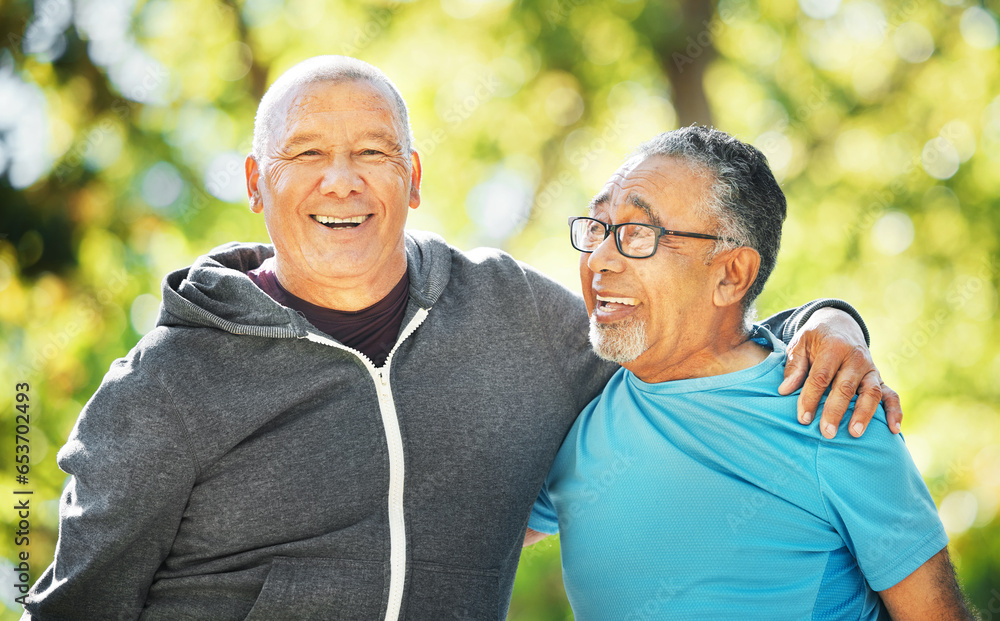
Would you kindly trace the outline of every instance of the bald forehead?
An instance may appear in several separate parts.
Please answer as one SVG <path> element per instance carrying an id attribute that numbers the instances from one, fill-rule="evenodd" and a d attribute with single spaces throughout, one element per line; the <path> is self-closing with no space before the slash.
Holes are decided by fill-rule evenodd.
<path id="1" fill-rule="evenodd" d="M 379 93 L 378 107 L 388 106 L 388 115 L 402 145 L 402 151 L 408 154 L 412 152 L 413 142 L 406 105 L 401 95 L 389 79 L 374 67 L 350 57 L 322 56 L 306 60 L 287 71 L 275 81 L 262 98 L 255 116 L 252 153 L 266 169 L 268 158 L 267 154 L 274 149 L 275 134 L 285 134 L 291 118 L 294 122 L 295 116 L 290 110 L 292 104 L 301 100 L 301 94 L 313 88 L 345 83 L 362 85 L 367 90 Z M 374 109 L 368 104 L 367 109 Z"/>

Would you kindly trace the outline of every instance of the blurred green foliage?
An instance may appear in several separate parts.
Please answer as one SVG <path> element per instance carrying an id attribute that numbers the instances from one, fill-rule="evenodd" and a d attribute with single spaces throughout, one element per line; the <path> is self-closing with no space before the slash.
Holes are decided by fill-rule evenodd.
<path id="1" fill-rule="evenodd" d="M 328 52 L 358 56 L 384 69 L 407 97 L 424 170 L 423 206 L 411 215 L 410 227 L 435 230 L 460 247 L 496 245 L 576 287 L 576 256 L 565 240 L 565 217 L 579 213 L 633 146 L 661 131 L 693 122 L 710 123 L 762 148 L 788 195 L 790 208 L 779 265 L 759 303 L 762 315 L 821 296 L 845 297 L 859 308 L 873 331 L 872 348 L 886 381 L 902 394 L 907 443 L 938 504 L 964 588 L 987 619 L 1000 612 L 1000 421 L 1000 327 L 997 323 L 1000 213 L 1000 51 L 997 44 L 997 0 L 975 5 L 968 0 L 677 0 L 660 2 L 637 0 L 448 0 L 417 2 L 122 0 L 5 0 L 0 7 L 0 331 L 2 456 L 13 454 L 15 382 L 31 383 L 32 580 L 52 558 L 57 531 L 57 499 L 65 478 L 55 465 L 56 452 L 112 360 L 122 355 L 154 324 L 161 277 L 223 241 L 267 239 L 262 220 L 246 209 L 241 162 L 249 147 L 255 104 L 276 75 L 303 58 Z M 544 542 L 524 554 L 509 618 L 526 621 L 572 618 L 561 590 L 557 542 Z M 4 508 L 0 557 L 14 559 L 14 512 Z M 4 457 L 0 487 L 5 508 L 15 488 L 13 461 Z M 0 620 L 14 619 L 12 582 L 4 569 Z"/>

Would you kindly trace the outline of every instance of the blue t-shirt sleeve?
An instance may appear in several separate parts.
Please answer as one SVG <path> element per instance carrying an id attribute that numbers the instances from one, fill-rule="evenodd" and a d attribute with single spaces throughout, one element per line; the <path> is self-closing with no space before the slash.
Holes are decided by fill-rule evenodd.
<path id="1" fill-rule="evenodd" d="M 886 423 L 884 411 L 880 408 L 861 439 L 850 437 L 844 429 L 833 441 L 821 440 L 817 454 L 817 467 L 820 489 L 831 524 L 842 537 L 873 590 L 882 592 L 900 582 L 947 545 L 948 539 L 930 494 L 901 437 L 890 433 Z"/>
<path id="2" fill-rule="evenodd" d="M 532 509 L 529 520 L 528 527 L 536 531 L 549 535 L 553 535 L 558 533 L 558 521 L 556 512 L 547 493 L 547 486 L 544 484 Z"/>

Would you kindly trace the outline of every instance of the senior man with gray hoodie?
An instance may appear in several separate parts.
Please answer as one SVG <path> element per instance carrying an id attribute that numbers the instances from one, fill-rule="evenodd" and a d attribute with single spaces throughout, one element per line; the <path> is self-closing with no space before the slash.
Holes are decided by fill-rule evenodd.
<path id="1" fill-rule="evenodd" d="M 271 244 L 229 243 L 165 278 L 158 324 L 125 358 L 117 360 L 82 413 L 58 459 L 70 478 L 61 502 L 56 558 L 25 598 L 25 619 L 266 620 L 505 618 L 529 511 L 568 427 L 618 367 L 593 355 L 586 338 L 587 315 L 582 298 L 498 250 L 459 251 L 434 235 L 404 231 L 407 209 L 419 206 L 421 170 L 402 96 L 383 74 L 365 62 L 343 57 L 316 57 L 285 72 L 263 97 L 255 120 L 253 150 L 246 163 L 250 208 L 264 216 Z M 821 301 L 777 317 L 770 325 L 787 340 L 799 330 L 802 368 L 789 384 L 802 383 L 809 360 L 852 392 L 880 388 L 861 330 L 839 301 Z M 817 401 L 825 384 L 808 383 Z M 872 411 L 855 414 L 863 428 Z"/>

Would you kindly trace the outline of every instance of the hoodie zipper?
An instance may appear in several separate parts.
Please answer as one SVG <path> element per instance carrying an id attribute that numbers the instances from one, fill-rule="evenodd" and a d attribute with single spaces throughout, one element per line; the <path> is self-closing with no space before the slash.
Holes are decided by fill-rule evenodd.
<path id="1" fill-rule="evenodd" d="M 401 333 L 382 367 L 376 368 L 370 359 L 359 351 L 344 345 L 331 338 L 310 333 L 305 336 L 308 340 L 347 351 L 357 356 L 363 361 L 375 384 L 389 455 L 388 515 L 390 531 L 390 578 L 388 600 L 385 621 L 397 621 L 399 617 L 405 581 L 406 551 L 405 519 L 403 499 L 404 495 L 405 466 L 401 433 L 391 388 L 390 373 L 392 359 L 397 349 L 422 323 L 428 315 L 428 310 L 420 308 Z"/>

